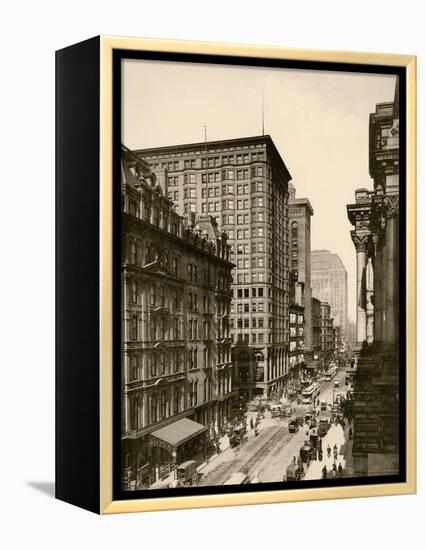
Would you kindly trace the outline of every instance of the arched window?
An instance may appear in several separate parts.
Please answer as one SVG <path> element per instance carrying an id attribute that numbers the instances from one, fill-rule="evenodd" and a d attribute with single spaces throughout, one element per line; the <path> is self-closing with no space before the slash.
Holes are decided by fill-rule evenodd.
<path id="1" fill-rule="evenodd" d="M 298 236 L 298 225 L 296 221 L 293 221 L 291 224 L 291 232 L 292 238 L 297 238 Z"/>

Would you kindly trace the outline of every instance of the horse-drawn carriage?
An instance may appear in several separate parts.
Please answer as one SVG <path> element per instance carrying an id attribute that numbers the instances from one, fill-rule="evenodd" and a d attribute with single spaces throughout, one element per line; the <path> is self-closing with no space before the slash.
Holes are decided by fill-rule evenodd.
<path id="1" fill-rule="evenodd" d="M 238 446 L 247 441 L 246 430 L 246 429 L 245 425 L 241 424 L 236 426 L 231 429 L 229 434 L 229 439 L 230 447 L 233 447 Z"/>

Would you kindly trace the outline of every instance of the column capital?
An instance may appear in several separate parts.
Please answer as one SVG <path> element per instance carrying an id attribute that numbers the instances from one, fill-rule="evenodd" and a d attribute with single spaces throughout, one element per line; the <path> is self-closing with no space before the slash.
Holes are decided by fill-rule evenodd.
<path id="1" fill-rule="evenodd" d="M 351 231 L 351 237 L 356 249 L 356 252 L 366 252 L 368 244 L 370 233 L 357 233 L 355 230 Z"/>
<path id="2" fill-rule="evenodd" d="M 399 195 L 397 194 L 390 194 L 385 196 L 383 200 L 384 210 L 387 218 L 390 218 L 399 216 Z"/>

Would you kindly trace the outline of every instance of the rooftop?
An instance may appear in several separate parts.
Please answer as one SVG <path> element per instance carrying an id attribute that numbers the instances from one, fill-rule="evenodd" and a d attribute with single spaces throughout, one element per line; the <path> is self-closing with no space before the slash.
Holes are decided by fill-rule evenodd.
<path id="1" fill-rule="evenodd" d="M 205 153 L 206 149 L 211 152 L 216 149 L 220 150 L 232 147 L 238 148 L 244 145 L 259 145 L 263 144 L 267 145 L 282 165 L 286 178 L 287 182 L 291 180 L 291 176 L 283 160 L 270 135 L 263 135 L 259 136 L 253 136 L 220 140 L 163 146 L 159 147 L 139 149 L 134 150 L 133 153 L 141 157 L 147 158 L 151 156 L 171 154 L 186 152 L 196 152 Z"/>

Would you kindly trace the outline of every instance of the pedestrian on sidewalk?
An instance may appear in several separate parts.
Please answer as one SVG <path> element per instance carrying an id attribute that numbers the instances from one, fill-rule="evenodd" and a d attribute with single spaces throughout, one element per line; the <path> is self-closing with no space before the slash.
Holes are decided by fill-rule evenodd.
<path id="1" fill-rule="evenodd" d="M 339 463 L 338 468 L 338 475 L 340 479 L 343 475 L 343 469 L 341 463 Z"/>
<path id="2" fill-rule="evenodd" d="M 253 418 L 251 418 L 250 421 L 250 429 L 253 430 L 254 426 Z"/>

